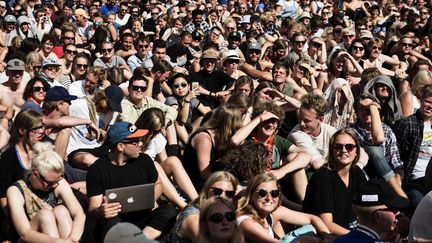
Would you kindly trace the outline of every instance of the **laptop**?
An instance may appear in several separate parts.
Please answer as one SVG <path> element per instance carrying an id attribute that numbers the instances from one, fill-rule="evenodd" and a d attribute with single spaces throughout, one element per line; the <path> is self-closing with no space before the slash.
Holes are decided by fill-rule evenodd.
<path id="1" fill-rule="evenodd" d="M 109 203 L 115 202 L 119 202 L 122 206 L 121 213 L 124 213 L 152 209 L 154 206 L 154 182 L 149 184 L 145 184 L 125 187 L 110 189 L 105 191 L 105 195 L 107 198 Z"/>

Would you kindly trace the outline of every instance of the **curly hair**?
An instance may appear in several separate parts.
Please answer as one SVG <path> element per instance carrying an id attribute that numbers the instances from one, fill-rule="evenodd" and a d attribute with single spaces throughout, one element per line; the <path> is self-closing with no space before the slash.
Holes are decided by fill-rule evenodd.
<path id="1" fill-rule="evenodd" d="M 324 116 L 326 109 L 327 105 L 327 101 L 321 96 L 316 94 L 312 94 L 310 93 L 305 95 L 304 95 L 301 100 L 301 108 L 308 109 L 313 109 L 316 111 L 317 115 L 317 117 L 321 117 Z"/>

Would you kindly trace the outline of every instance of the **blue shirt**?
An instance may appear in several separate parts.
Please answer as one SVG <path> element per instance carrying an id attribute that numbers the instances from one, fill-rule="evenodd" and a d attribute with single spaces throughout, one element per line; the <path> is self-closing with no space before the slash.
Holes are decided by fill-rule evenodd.
<path id="1" fill-rule="evenodd" d="M 373 230 L 365 226 L 361 225 L 359 225 L 356 229 L 351 231 L 347 234 L 341 236 L 337 238 L 332 242 L 335 243 L 347 243 L 345 242 L 354 243 L 368 243 L 381 242 L 377 233 Z"/>
<path id="2" fill-rule="evenodd" d="M 114 7 L 110 8 L 109 8 L 107 4 L 103 5 L 100 9 L 100 12 L 104 14 L 107 18 L 108 16 L 108 15 L 110 12 L 117 13 L 118 9 L 118 5 L 116 4 Z"/>

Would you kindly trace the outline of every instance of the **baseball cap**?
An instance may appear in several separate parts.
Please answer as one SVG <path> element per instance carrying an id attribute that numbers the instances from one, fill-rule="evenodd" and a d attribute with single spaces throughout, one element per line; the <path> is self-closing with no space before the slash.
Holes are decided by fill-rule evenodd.
<path id="1" fill-rule="evenodd" d="M 52 5 L 52 0 L 42 0 L 42 5 Z"/>
<path id="2" fill-rule="evenodd" d="M 131 243 L 151 243 L 156 242 L 158 241 L 149 240 L 137 226 L 133 224 L 125 222 L 120 222 L 111 228 L 107 233 L 104 240 L 104 243 L 116 243 L 120 242 Z"/>
<path id="3" fill-rule="evenodd" d="M 107 143 L 111 145 L 112 145 L 116 144 L 125 139 L 138 138 L 145 136 L 150 131 L 143 129 L 137 129 L 137 128 L 134 124 L 127 122 L 115 122 L 109 129 L 107 135 Z"/>
<path id="4" fill-rule="evenodd" d="M 251 15 L 245 15 L 241 18 L 243 19 L 238 23 L 243 24 L 247 24 L 251 23 Z"/>
<path id="5" fill-rule="evenodd" d="M 51 58 L 48 58 L 44 59 L 42 63 L 42 67 L 49 66 L 61 66 L 61 64 L 59 63 L 57 59 Z"/>
<path id="6" fill-rule="evenodd" d="M 77 99 L 77 96 L 71 95 L 69 93 L 66 88 L 59 86 L 53 86 L 55 87 L 51 87 L 47 92 L 44 101 L 69 101 Z"/>
<path id="7" fill-rule="evenodd" d="M 208 50 L 204 51 L 202 56 L 201 59 L 219 59 L 219 52 L 213 49 L 206 49 Z"/>
<path id="8" fill-rule="evenodd" d="M 227 50 L 227 51 L 223 53 L 222 65 L 224 65 L 225 61 L 228 60 L 238 60 L 240 59 L 238 53 L 234 50 Z"/>
<path id="9" fill-rule="evenodd" d="M 257 42 L 251 42 L 250 44 L 249 42 L 247 49 L 250 50 L 260 50 L 262 49 L 261 45 Z"/>
<path id="10" fill-rule="evenodd" d="M 311 19 L 311 16 L 309 12 L 304 12 L 299 16 L 298 20 L 300 20 L 304 18 L 308 18 Z"/>
<path id="11" fill-rule="evenodd" d="M 399 209 L 407 207 L 409 203 L 409 200 L 396 194 L 389 184 L 382 180 L 373 179 L 360 185 L 357 189 L 353 194 L 353 204 L 361 206 L 374 206 L 385 205 L 389 208 Z"/>
<path id="12" fill-rule="evenodd" d="M 11 22 L 16 23 L 17 21 L 15 16 L 11 15 L 6 15 L 4 19 L 4 22 Z"/>
<path id="13" fill-rule="evenodd" d="M 359 37 L 360 39 L 367 38 L 371 39 L 374 38 L 371 32 L 372 31 L 366 30 L 361 30 L 360 33 L 360 37 Z"/>
<path id="14" fill-rule="evenodd" d="M 121 102 L 124 97 L 124 94 L 120 87 L 119 87 L 116 85 L 110 85 L 104 90 L 110 106 L 113 110 L 118 112 L 122 112 Z"/>
<path id="15" fill-rule="evenodd" d="M 89 17 L 85 10 L 81 8 L 79 8 L 75 10 L 74 15 L 82 16 L 86 18 L 90 18 Z"/>
<path id="16" fill-rule="evenodd" d="M 25 69 L 25 64 L 22 60 L 16 59 L 11 59 L 7 64 L 7 70 L 12 71 L 24 71 Z"/>
<path id="17" fill-rule="evenodd" d="M 241 40 L 241 34 L 239 32 L 235 31 L 234 31 L 230 33 L 228 37 L 228 39 Z"/>
<path id="18" fill-rule="evenodd" d="M 6 2 L 4 1 L 0 1 L 0 6 L 2 7 L 6 7 Z"/>

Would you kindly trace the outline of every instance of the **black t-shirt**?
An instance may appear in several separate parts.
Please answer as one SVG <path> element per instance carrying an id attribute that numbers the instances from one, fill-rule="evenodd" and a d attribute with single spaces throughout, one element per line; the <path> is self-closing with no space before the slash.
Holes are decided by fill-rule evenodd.
<path id="1" fill-rule="evenodd" d="M 318 215 L 324 213 L 332 213 L 333 218 L 333 222 L 350 230 L 350 224 L 356 221 L 356 218 L 352 209 L 352 196 L 360 184 L 366 181 L 366 180 L 361 170 L 358 166 L 353 166 L 350 171 L 348 188 L 344 183 L 337 173 L 325 167 L 321 167 L 311 178 L 307 187 L 305 199 L 303 205 L 303 211 L 311 214 Z"/>
<path id="2" fill-rule="evenodd" d="M 216 70 L 211 73 L 210 74 L 203 70 L 198 71 L 200 72 L 192 73 L 189 80 L 192 82 L 197 82 L 203 87 L 207 90 L 213 93 L 226 90 L 236 81 L 227 74 L 221 71 Z M 220 100 L 216 98 L 204 95 L 200 95 L 198 98 L 205 106 L 210 106 L 212 109 L 220 105 Z"/>
<path id="3" fill-rule="evenodd" d="M 110 189 L 131 186 L 151 183 L 155 183 L 158 178 L 158 174 L 151 158 L 145 154 L 141 154 L 138 158 L 130 160 L 124 166 L 117 166 L 109 161 L 108 157 L 99 158 L 94 164 L 89 167 L 87 177 L 87 193 L 89 197 L 104 194 L 106 189 Z"/>
<path id="4" fill-rule="evenodd" d="M 15 146 L 11 146 L 1 155 L 0 164 L 0 197 L 4 198 L 6 195 L 7 189 L 15 182 L 19 180 L 24 178 L 24 176 L 27 171 L 22 165 L 19 159 L 16 151 Z"/>
<path id="5" fill-rule="evenodd" d="M 190 64 L 190 61 L 194 58 L 188 48 L 186 48 L 183 50 L 179 50 L 178 45 L 178 44 L 174 45 L 173 45 L 167 48 L 167 54 L 170 58 L 170 61 L 177 64 L 177 66 L 182 67 L 188 68 Z"/>
<path id="6" fill-rule="evenodd" d="M 151 158 L 145 154 L 141 154 L 138 158 L 130 160 L 124 166 L 117 166 L 110 162 L 106 156 L 99 159 L 90 166 L 88 170 L 86 183 L 87 189 L 87 195 L 90 197 L 105 194 L 105 190 L 110 189 L 144 184 L 155 183 L 158 178 L 158 173 Z M 120 214 L 119 217 L 125 222 L 137 223 L 147 216 L 149 212 L 147 209 L 143 211 L 133 212 Z"/>

